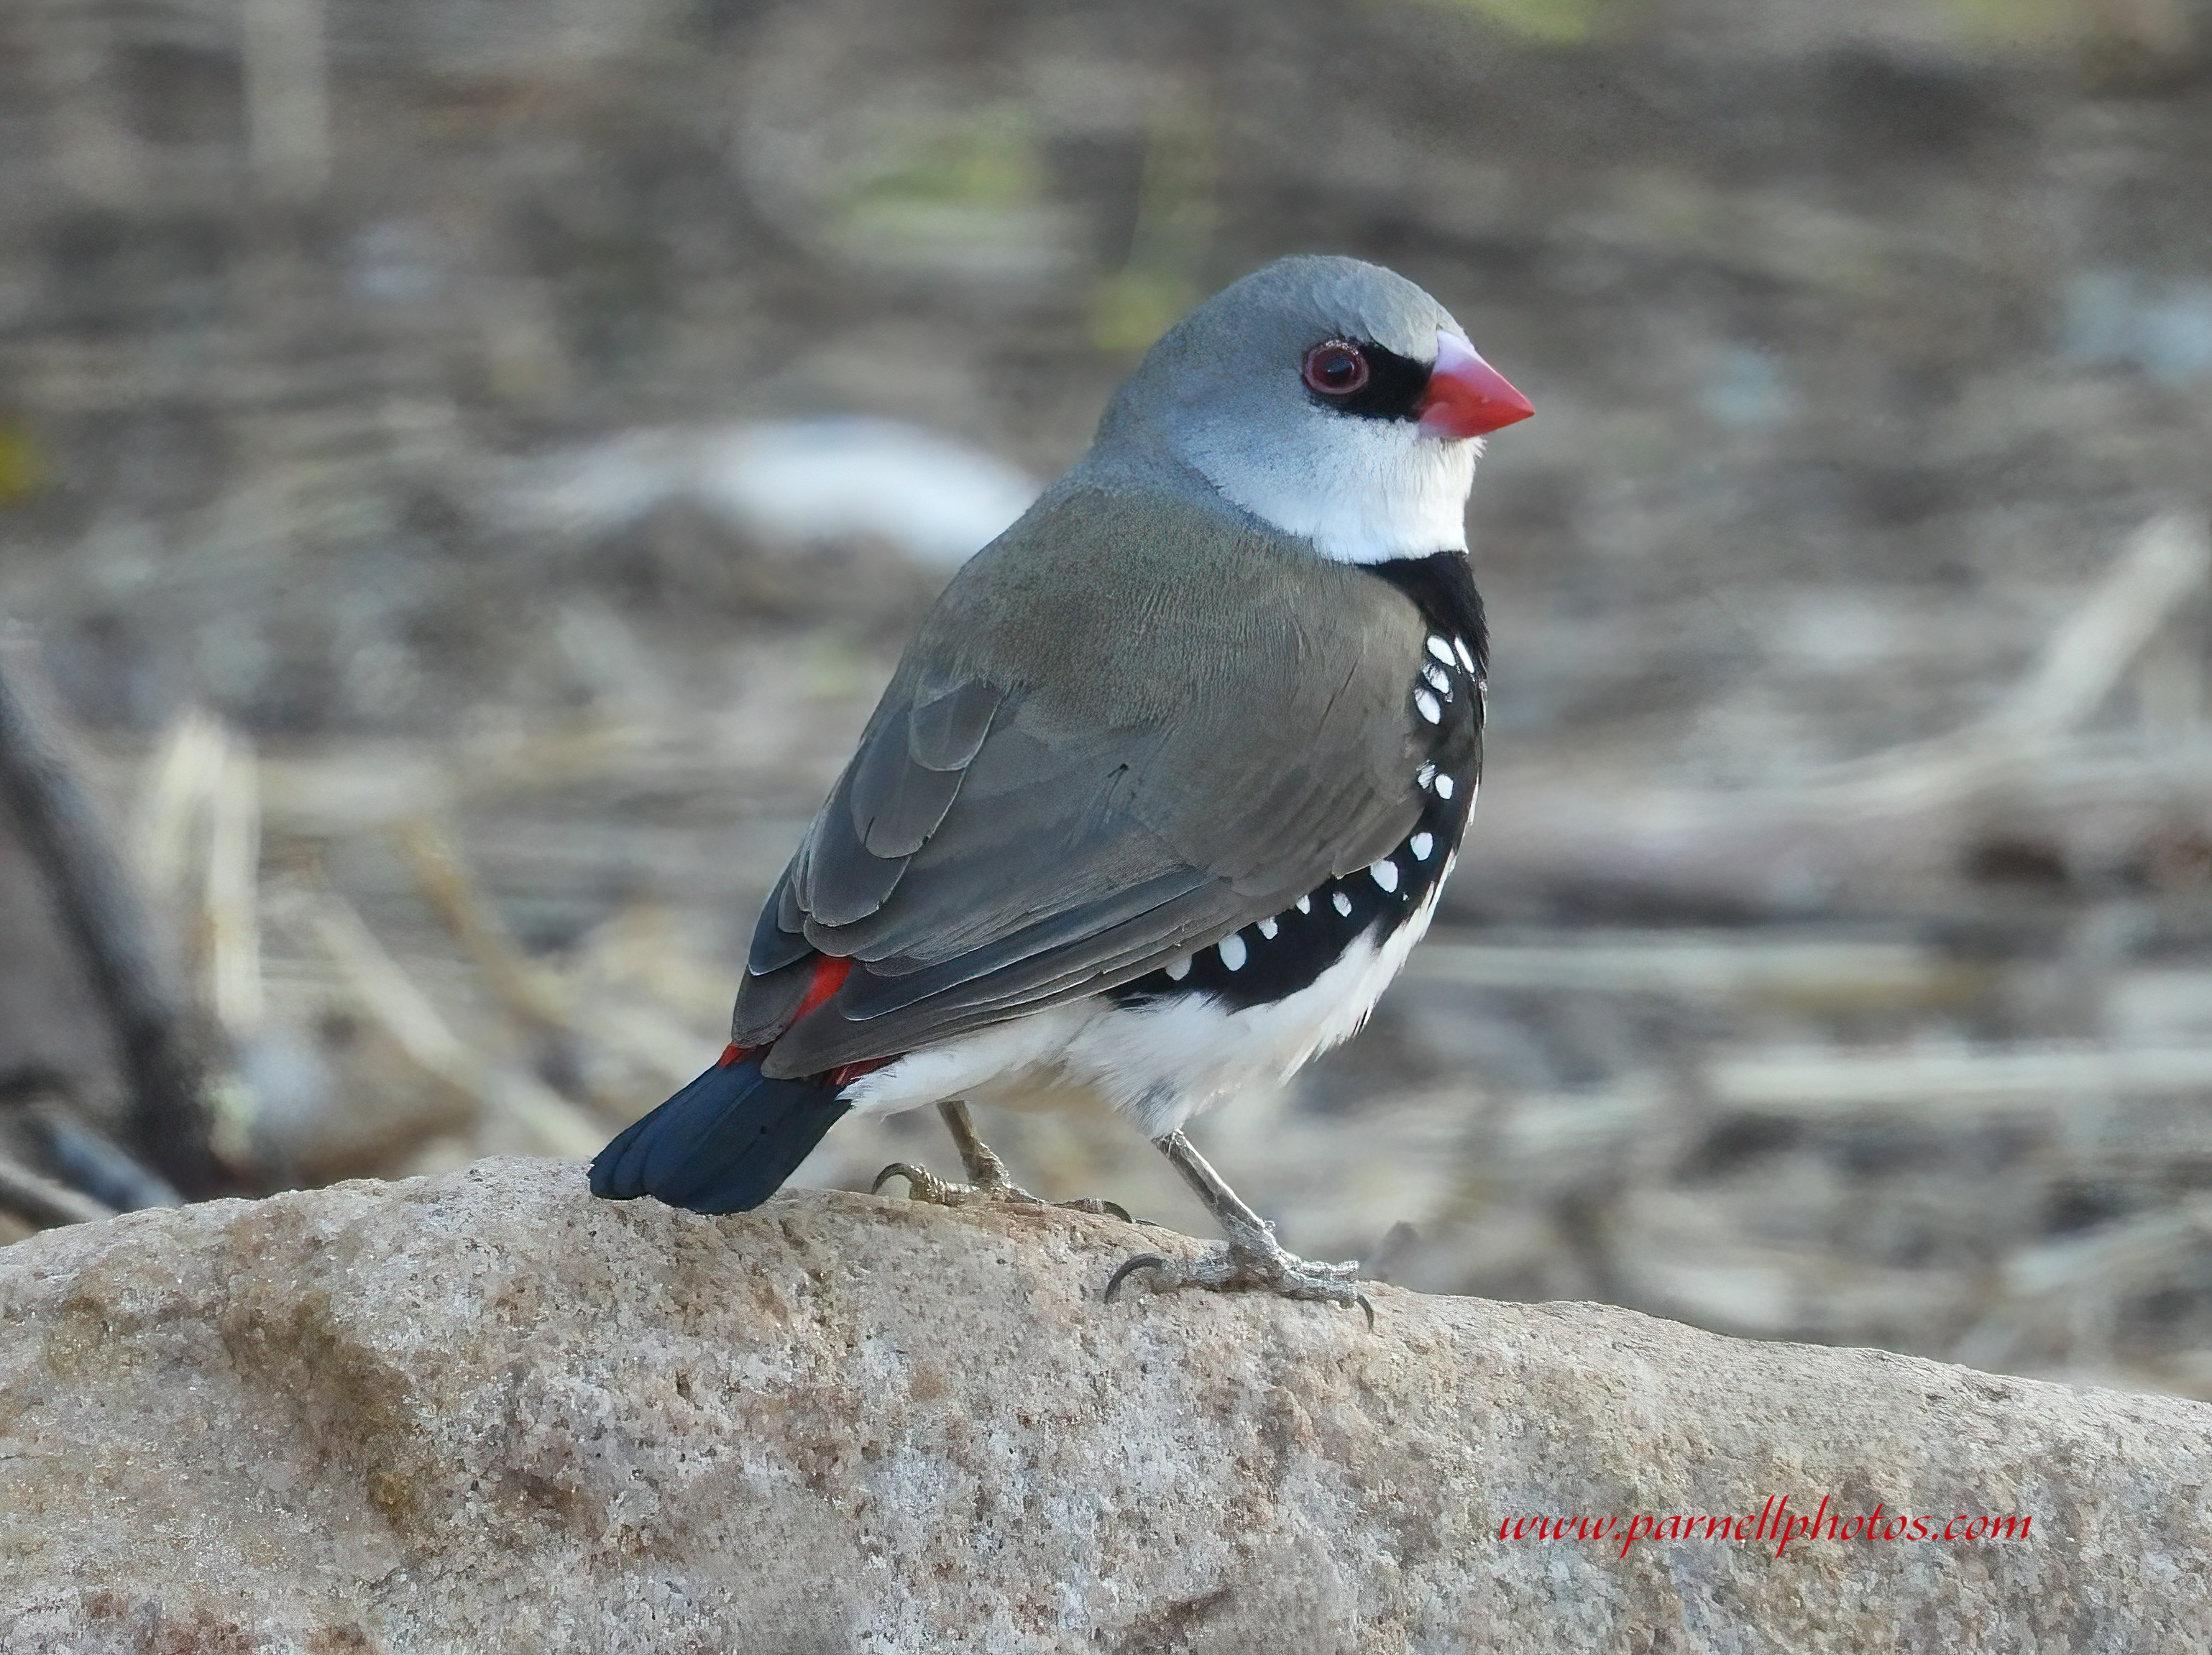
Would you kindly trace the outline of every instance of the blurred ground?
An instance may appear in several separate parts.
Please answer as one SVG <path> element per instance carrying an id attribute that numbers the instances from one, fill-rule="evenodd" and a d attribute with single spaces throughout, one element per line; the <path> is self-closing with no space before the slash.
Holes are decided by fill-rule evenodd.
<path id="1" fill-rule="evenodd" d="M 1206 1151 L 1303 1252 L 1364 1256 L 1414 1286 L 1512 1297 L 1601 1297 L 1740 1333 L 1886 1345 L 1982 1365 L 2212 1394 L 2212 777 L 2204 536 L 2212 386 L 2212 11 L 2197 1 L 1370 0 L 1365 4 L 770 6 L 720 0 L 514 4 L 26 0 L 0 18 L 0 608 L 33 624 L 125 836 L 238 1056 L 222 1141 L 262 1183 L 434 1168 L 494 1148 L 583 1153 L 717 1050 L 744 934 L 961 537 L 1073 457 L 1133 355 L 1189 301 L 1280 252 L 1348 251 L 1389 263 L 1434 290 L 1540 411 L 1484 460 L 1472 521 L 1496 642 L 1488 783 L 1442 923 L 1366 1034 L 1281 1098 L 1249 1098 L 1200 1123 Z M 121 1083 L 28 873 L 0 864 L 0 1064 L 112 1123 Z M 986 1124 L 1033 1186 L 1200 1223 L 1149 1150 L 1118 1125 L 1028 1117 Z M 836 1132 L 805 1176 L 849 1184 L 894 1157 L 952 1162 L 933 1119 Z M 890 417 L 997 459 L 964 470 L 895 429 L 807 421 Z M 854 481 L 896 470 L 949 486 L 871 502 Z"/>

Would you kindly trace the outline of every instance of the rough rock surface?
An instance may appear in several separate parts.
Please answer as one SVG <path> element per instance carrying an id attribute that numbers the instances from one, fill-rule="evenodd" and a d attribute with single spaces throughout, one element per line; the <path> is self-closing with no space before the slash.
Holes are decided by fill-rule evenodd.
<path id="1" fill-rule="evenodd" d="M 805 1192 L 727 1220 L 588 1199 L 575 1165 L 500 1160 L 453 1176 L 143 1214 L 36 1238 L 0 1255 L 0 1650 L 42 1651 L 809 1651 L 2153 1650 L 2203 1648 L 2212 1638 L 2212 1408 L 2008 1379 L 1875 1352 L 1738 1343 L 1611 1308 L 1502 1305 L 1376 1291 L 1377 1330 L 1340 1310 L 1213 1296 L 1098 1298 L 1113 1264 L 1151 1233 L 1062 1213 L 946 1212 L 889 1199 Z M 2026 1516 L 2026 1536 L 1961 1542 L 1763 1538 L 1513 1539 L 1521 1517 L 1753 1513 L 1781 1494 L 1800 1512 Z"/>

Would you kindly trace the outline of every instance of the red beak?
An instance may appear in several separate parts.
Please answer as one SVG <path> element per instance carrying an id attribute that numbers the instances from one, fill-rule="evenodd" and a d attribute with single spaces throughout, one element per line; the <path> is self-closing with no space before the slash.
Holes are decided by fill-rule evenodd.
<path id="1" fill-rule="evenodd" d="M 1436 362 L 1425 394 L 1417 410 L 1421 431 L 1441 437 L 1463 439 L 1483 435 L 1532 416 L 1534 411 L 1527 399 L 1464 342 L 1453 334 L 1439 333 Z"/>

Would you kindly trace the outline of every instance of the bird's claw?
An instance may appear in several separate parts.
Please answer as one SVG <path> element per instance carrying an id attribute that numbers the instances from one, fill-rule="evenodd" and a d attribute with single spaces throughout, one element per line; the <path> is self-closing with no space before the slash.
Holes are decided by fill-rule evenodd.
<path id="1" fill-rule="evenodd" d="M 962 1205 L 983 1192 L 976 1186 L 951 1183 L 922 1168 L 909 1164 L 895 1162 L 882 1168 L 872 1183 L 870 1194 L 880 1193 L 884 1185 L 896 1177 L 907 1180 L 908 1200 L 947 1206 Z"/>
<path id="2" fill-rule="evenodd" d="M 939 1177 L 922 1168 L 906 1163 L 893 1163 L 883 1168 L 871 1185 L 871 1193 L 879 1193 L 885 1183 L 896 1177 L 905 1179 L 908 1186 L 908 1199 L 951 1208 L 989 1203 L 1023 1207 L 1049 1208 L 1115 1216 L 1125 1222 L 1133 1222 L 1127 1212 L 1117 1204 L 1095 1197 L 1051 1203 L 1006 1180 L 959 1184 Z"/>
<path id="3" fill-rule="evenodd" d="M 1372 1303 L 1352 1284 L 1358 1271 L 1358 1263 L 1324 1263 L 1304 1260 L 1273 1244 L 1270 1236 L 1264 1244 L 1237 1240 L 1193 1260 L 1173 1259 L 1160 1254 L 1140 1254 L 1126 1260 L 1109 1280 L 1103 1298 L 1110 1303 L 1126 1281 L 1139 1271 L 1151 1272 L 1150 1290 L 1161 1293 L 1188 1287 L 1218 1292 L 1263 1292 L 1296 1299 L 1359 1306 L 1371 1331 L 1376 1324 Z"/>
<path id="4" fill-rule="evenodd" d="M 1058 1209 L 1075 1211 L 1097 1215 L 1111 1216 L 1125 1223 L 1137 1223 L 1127 1209 L 1118 1203 L 1103 1198 L 1085 1197 L 1053 1203 Z"/>
<path id="5" fill-rule="evenodd" d="M 1155 1254 L 1139 1254 L 1127 1259 L 1113 1274 L 1105 1287 L 1102 1302 L 1111 1303 L 1126 1278 L 1139 1270 L 1151 1269 L 1166 1269 L 1171 1262 L 1164 1256 Z"/>

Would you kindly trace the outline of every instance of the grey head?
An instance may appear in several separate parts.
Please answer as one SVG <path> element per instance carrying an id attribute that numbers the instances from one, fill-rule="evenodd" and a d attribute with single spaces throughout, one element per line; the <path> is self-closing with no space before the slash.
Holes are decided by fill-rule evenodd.
<path id="1" fill-rule="evenodd" d="M 1349 258 L 1305 256 L 1281 259 L 1232 284 L 1194 309 L 1157 343 L 1111 399 L 1091 452 L 1069 480 L 1124 480 L 1206 493 L 1341 562 L 1371 563 L 1464 547 L 1464 510 L 1484 433 L 1528 415 L 1528 402 L 1480 359 L 1450 313 L 1425 290 L 1389 270 Z"/>

